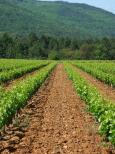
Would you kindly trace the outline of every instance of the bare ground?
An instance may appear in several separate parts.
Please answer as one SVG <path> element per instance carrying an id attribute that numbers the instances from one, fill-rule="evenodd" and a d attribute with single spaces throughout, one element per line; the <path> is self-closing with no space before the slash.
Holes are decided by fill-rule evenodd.
<path id="1" fill-rule="evenodd" d="M 99 91 L 102 95 L 103 96 L 108 100 L 112 100 L 110 101 L 115 102 L 115 88 L 112 87 L 106 84 L 105 83 L 98 80 L 94 77 L 86 72 L 82 70 L 77 67 L 73 66 L 79 74 L 91 84 L 93 84 Z"/>
<path id="2" fill-rule="evenodd" d="M 19 154 L 30 154 L 28 153 L 35 154 L 108 154 L 113 152 L 108 148 L 103 146 L 103 141 L 101 137 L 97 133 L 97 129 L 98 125 L 95 120 L 90 114 L 86 112 L 86 106 L 84 102 L 80 100 L 80 99 L 76 94 L 73 87 L 71 82 L 64 71 L 63 65 L 59 64 L 54 71 L 51 76 L 42 87 L 32 98 L 28 103 L 28 104 L 21 112 L 19 119 L 22 119 L 20 125 L 17 127 L 10 126 L 7 131 L 7 135 L 3 136 L 0 142 L 0 150 L 1 154 L 6 154 L 10 153 Z M 24 117 L 28 117 L 29 122 L 28 126 L 24 127 L 21 123 L 25 124 L 24 123 Z"/>

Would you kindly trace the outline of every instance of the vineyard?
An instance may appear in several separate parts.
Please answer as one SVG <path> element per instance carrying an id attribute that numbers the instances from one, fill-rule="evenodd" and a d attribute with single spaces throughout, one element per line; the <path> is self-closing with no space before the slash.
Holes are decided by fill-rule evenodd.
<path id="1" fill-rule="evenodd" d="M 21 154 L 27 153 L 48 154 L 87 154 L 91 153 L 92 154 L 114 154 L 115 152 L 115 61 L 62 61 L 40 60 L 16 60 L 0 59 L 0 154 L 10 153 Z"/>

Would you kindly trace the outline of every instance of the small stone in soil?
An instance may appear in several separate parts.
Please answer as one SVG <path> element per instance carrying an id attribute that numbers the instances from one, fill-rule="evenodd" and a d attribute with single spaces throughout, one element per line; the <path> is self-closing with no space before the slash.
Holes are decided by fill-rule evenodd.
<path id="1" fill-rule="evenodd" d="M 14 136 L 16 137 L 12 137 L 9 141 L 9 144 L 18 144 L 20 139 L 18 138 L 20 137 Z"/>

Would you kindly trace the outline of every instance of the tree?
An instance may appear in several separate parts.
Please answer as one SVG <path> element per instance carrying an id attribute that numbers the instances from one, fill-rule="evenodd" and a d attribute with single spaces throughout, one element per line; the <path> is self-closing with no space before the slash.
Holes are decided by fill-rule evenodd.
<path id="1" fill-rule="evenodd" d="M 81 47 L 80 49 L 81 53 L 81 59 L 92 59 L 93 56 L 92 56 L 94 48 L 94 45 L 92 44 L 84 43 Z"/>
<path id="2" fill-rule="evenodd" d="M 36 42 L 33 46 L 29 48 L 29 55 L 27 56 L 34 58 L 41 58 L 42 56 L 42 52 L 43 50 L 40 45 L 39 42 Z"/>
<path id="3" fill-rule="evenodd" d="M 78 40 L 72 40 L 71 43 L 71 49 L 74 50 L 79 49 L 79 47 L 77 41 Z"/>
<path id="4" fill-rule="evenodd" d="M 53 50 L 49 52 L 48 59 L 53 60 L 59 60 L 59 55 L 57 51 Z"/>
<path id="5" fill-rule="evenodd" d="M 38 41 L 38 38 L 36 34 L 34 33 L 30 33 L 28 38 L 29 40 L 30 46 L 34 44 L 34 43 Z"/>
<path id="6" fill-rule="evenodd" d="M 9 36 L 8 33 L 4 33 L 2 37 L 0 39 L 0 57 L 6 58 L 8 54 L 8 49 L 12 47 L 13 43 L 13 41 L 12 37 Z"/>
<path id="7" fill-rule="evenodd" d="M 16 58 L 27 58 L 28 57 L 28 53 L 29 45 L 28 40 L 25 38 L 17 38 L 17 36 L 14 40 L 15 43 L 14 44 L 13 50 L 16 52 Z"/>

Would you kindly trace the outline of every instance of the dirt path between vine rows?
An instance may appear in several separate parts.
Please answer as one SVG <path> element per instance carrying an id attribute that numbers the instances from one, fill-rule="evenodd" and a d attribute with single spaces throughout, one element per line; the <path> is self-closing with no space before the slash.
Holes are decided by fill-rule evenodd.
<path id="1" fill-rule="evenodd" d="M 12 153 L 17 154 L 30 154 L 28 153 L 35 154 L 109 154 L 110 150 L 102 145 L 102 139 L 97 133 L 97 129 L 98 125 L 95 120 L 86 110 L 86 106 L 84 102 L 77 96 L 75 91 L 72 85 L 72 82 L 68 79 L 67 75 L 64 70 L 63 64 L 59 64 L 54 71 L 47 82 L 45 84 L 31 99 L 28 104 L 23 110 L 21 114 L 22 117 L 27 114 L 29 117 L 29 124 L 26 130 L 19 133 L 19 129 L 17 134 L 17 128 L 14 128 L 10 133 L 10 139 L 2 143 L 1 153 L 4 154 Z M 23 135 L 18 135 L 21 134 Z"/>
<path id="2" fill-rule="evenodd" d="M 91 84 L 92 84 L 99 90 L 102 95 L 102 97 L 103 95 L 105 99 L 106 98 L 108 100 L 113 101 L 111 102 L 115 103 L 115 88 L 113 88 L 110 86 L 106 84 L 105 83 L 98 80 L 94 77 L 86 72 L 82 70 L 77 67 L 73 66 L 79 74 Z"/>

